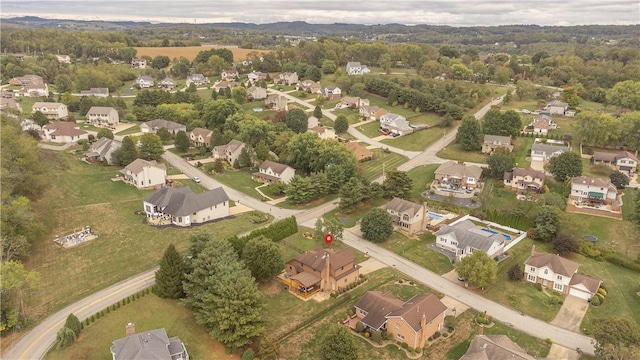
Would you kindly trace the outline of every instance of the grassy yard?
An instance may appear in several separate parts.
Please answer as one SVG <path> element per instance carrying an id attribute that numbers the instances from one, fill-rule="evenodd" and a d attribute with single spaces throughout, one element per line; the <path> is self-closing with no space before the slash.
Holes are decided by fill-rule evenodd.
<path id="1" fill-rule="evenodd" d="M 407 161 L 406 157 L 392 152 L 386 153 L 381 148 L 371 149 L 374 154 L 374 159 L 359 164 L 360 170 L 367 179 L 371 181 L 383 175 L 383 166 L 385 172 L 394 171 L 398 166 Z"/>
<path id="2" fill-rule="evenodd" d="M 634 206 L 634 202 L 640 195 L 640 190 L 631 188 L 627 188 L 624 190 L 624 194 L 622 198 L 623 203 L 622 208 L 622 212 L 625 219 L 629 219 L 633 215 L 635 211 Z"/>
<path id="3" fill-rule="evenodd" d="M 134 124 L 136 125 L 129 127 L 129 128 L 122 131 L 116 133 L 115 135 L 129 135 L 140 132 L 140 128 L 138 124 Z"/>
<path id="4" fill-rule="evenodd" d="M 419 113 L 421 114 L 416 114 L 406 119 L 413 125 L 426 124 L 432 127 L 437 125 L 439 124 L 441 120 L 440 116 L 434 113 Z"/>
<path id="5" fill-rule="evenodd" d="M 381 142 L 404 150 L 415 151 L 421 151 L 440 140 L 444 135 L 446 129 L 438 127 L 431 128 L 417 131 L 411 134 L 395 138 L 382 140 Z"/>
<path id="6" fill-rule="evenodd" d="M 443 254 L 431 250 L 427 248 L 428 244 L 435 242 L 435 236 L 429 233 L 423 235 L 419 239 L 411 239 L 396 231 L 392 236 L 380 245 L 385 248 L 423 267 L 439 274 L 443 274 L 453 269 L 453 266 L 448 258 Z"/>
<path id="7" fill-rule="evenodd" d="M 421 195 L 429 186 L 435 177 L 434 171 L 439 167 L 439 164 L 434 164 L 430 165 L 425 165 L 413 169 L 408 172 L 408 176 L 412 179 L 412 184 L 411 199 L 419 203 L 424 200 Z"/>
<path id="8" fill-rule="evenodd" d="M 141 200 L 152 191 L 140 191 L 119 181 L 114 183 L 109 179 L 117 172 L 116 168 L 83 163 L 67 155 L 60 154 L 68 161 L 68 170 L 58 170 L 52 178 L 50 190 L 36 206 L 50 205 L 47 209 L 37 210 L 50 212 L 53 221 L 57 224 L 49 236 L 33 244 L 32 254 L 24 264 L 28 269 L 40 272 L 41 280 L 39 287 L 27 296 L 27 313 L 36 320 L 75 301 L 96 291 L 156 266 L 167 246 L 173 242 L 180 251 L 187 248 L 189 235 L 197 231 L 207 231 L 224 238 L 236 234 L 239 230 L 248 231 L 258 226 L 251 223 L 249 215 L 241 215 L 234 218 L 190 228 L 182 229 L 172 227 L 160 229 L 143 224 L 143 216 L 133 214 L 143 209 Z M 65 235 L 88 225 L 100 236 L 88 243 L 67 249 L 58 247 L 52 240 L 55 235 Z"/>
<path id="9" fill-rule="evenodd" d="M 324 240 L 317 241 L 303 236 L 304 231 L 313 234 L 313 229 L 302 226 L 299 226 L 298 232 L 278 242 L 284 260 L 287 261 L 294 258 L 303 252 L 319 248 L 325 248 L 326 246 Z M 355 262 L 358 263 L 362 262 L 368 259 L 364 254 L 356 250 L 352 249 L 355 256 Z M 345 244 L 339 241 L 334 241 L 331 247 L 334 249 L 343 249 L 347 247 Z"/>
<path id="10" fill-rule="evenodd" d="M 383 135 L 377 130 L 381 127 L 378 121 L 373 121 L 366 124 L 358 126 L 356 129 L 365 135 L 370 138 L 374 138 L 378 136 Z"/>
<path id="11" fill-rule="evenodd" d="M 367 203 L 362 205 L 355 210 L 349 213 L 342 213 L 337 209 L 327 213 L 322 217 L 333 220 L 338 221 L 342 224 L 344 228 L 349 228 L 355 226 L 357 221 L 366 215 L 372 208 L 380 206 L 386 203 L 388 201 L 384 199 L 377 199 L 373 202 Z"/>
<path id="12" fill-rule="evenodd" d="M 448 146 L 442 150 L 437 153 L 437 156 L 446 159 L 454 160 L 459 161 L 465 161 L 479 163 L 486 163 L 487 155 L 477 151 L 465 151 L 459 143 L 453 143 Z"/>
<path id="13" fill-rule="evenodd" d="M 367 98 L 370 100 L 370 106 L 377 106 L 381 108 L 385 109 L 392 113 L 398 114 L 404 116 L 405 118 L 409 118 L 418 114 L 412 109 L 405 109 L 402 105 L 394 106 L 387 104 L 387 99 L 373 94 L 368 94 Z"/>
<path id="14" fill-rule="evenodd" d="M 336 110 L 332 111 L 334 115 L 339 116 L 339 115 L 343 115 L 348 119 L 349 123 L 350 124 L 354 124 L 359 122 L 362 121 L 362 117 L 360 115 L 358 110 L 354 109 L 339 109 L 341 110 Z"/>
<path id="15" fill-rule="evenodd" d="M 261 195 L 254 188 L 263 184 L 253 180 L 250 170 L 243 170 L 227 169 L 221 174 L 216 174 L 210 175 L 216 180 L 225 185 L 233 188 L 255 198 L 261 199 Z"/>
<path id="16" fill-rule="evenodd" d="M 513 142 L 514 146 L 513 153 L 515 161 L 518 167 L 526 168 L 530 167 L 531 161 L 526 159 L 528 155 L 534 140 L 534 138 L 530 138 L 516 137 Z"/>
<path id="17" fill-rule="evenodd" d="M 63 350 L 52 349 L 45 358 L 53 360 L 61 359 L 111 359 L 110 347 L 113 340 L 125 337 L 125 323 L 134 322 L 137 333 L 161 328 L 165 328 L 169 337 L 178 336 L 184 343 L 190 357 L 194 359 L 241 359 L 238 355 L 229 354 L 225 352 L 224 346 L 211 338 L 205 328 L 195 323 L 192 312 L 188 309 L 178 300 L 161 299 L 151 293 L 104 316 L 84 329 L 78 341 L 70 347 Z"/>

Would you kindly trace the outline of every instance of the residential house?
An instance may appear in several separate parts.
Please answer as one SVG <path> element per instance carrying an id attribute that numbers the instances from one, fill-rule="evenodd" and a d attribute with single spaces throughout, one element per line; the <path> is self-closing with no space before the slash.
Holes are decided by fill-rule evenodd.
<path id="1" fill-rule="evenodd" d="M 154 81 L 152 77 L 148 75 L 140 75 L 136 80 L 136 85 L 138 85 L 140 89 L 141 88 L 149 88 L 153 86 L 154 86 Z"/>
<path id="2" fill-rule="evenodd" d="M 513 151 L 514 147 L 511 142 L 512 141 L 511 136 L 486 135 L 485 135 L 484 134 L 484 139 L 482 147 L 482 153 L 491 155 L 498 148 L 504 148 L 509 150 L 509 152 Z"/>
<path id="3" fill-rule="evenodd" d="M 424 231 L 426 226 L 425 219 L 425 209 L 424 205 L 415 203 L 410 201 L 395 197 L 383 208 L 390 214 L 394 224 L 396 226 L 401 230 L 405 232 L 410 236 Z"/>
<path id="4" fill-rule="evenodd" d="M 186 125 L 181 124 L 174 122 L 162 119 L 156 119 L 151 121 L 145 122 L 140 125 L 140 131 L 143 133 L 155 133 L 161 128 L 165 128 L 171 133 L 175 135 L 180 131 L 186 131 Z"/>
<path id="5" fill-rule="evenodd" d="M 253 173 L 253 179 L 265 183 L 280 182 L 286 184 L 288 184 L 295 175 L 295 169 L 292 168 L 286 165 L 266 160 L 262 163 L 259 168 L 259 172 Z"/>
<path id="6" fill-rule="evenodd" d="M 363 65 L 359 62 L 348 62 L 346 65 L 346 71 L 348 75 L 362 75 L 370 73 L 370 69 L 365 65 Z"/>
<path id="7" fill-rule="evenodd" d="M 540 143 L 533 143 L 531 150 L 531 161 L 537 161 L 546 162 L 551 158 L 570 151 L 570 147 L 567 145 L 559 145 Z"/>
<path id="8" fill-rule="evenodd" d="M 154 330 L 128 335 L 124 338 L 114 340 L 110 349 L 113 360 L 149 359 L 160 360 L 189 360 L 189 356 L 184 344 L 178 336 L 169 338 L 164 328 Z"/>
<path id="9" fill-rule="evenodd" d="M 545 115 L 538 115 L 533 118 L 531 123 L 527 126 L 526 131 L 528 132 L 532 132 L 535 134 L 548 135 L 549 130 L 553 130 L 557 129 L 557 123 L 550 118 L 549 116 Z"/>
<path id="10" fill-rule="evenodd" d="M 71 63 L 71 59 L 69 55 L 61 55 L 57 54 L 56 57 L 59 63 L 64 64 L 69 64 Z"/>
<path id="11" fill-rule="evenodd" d="M 119 115 L 116 109 L 112 107 L 108 107 L 92 106 L 89 110 L 86 115 L 86 122 L 97 126 L 101 126 L 105 127 L 114 128 L 119 124 Z"/>
<path id="12" fill-rule="evenodd" d="M 225 70 L 221 72 L 221 79 L 224 80 L 229 81 L 233 81 L 237 79 L 239 75 L 238 71 L 236 70 Z"/>
<path id="13" fill-rule="evenodd" d="M 109 95 L 109 89 L 107 88 L 91 88 L 88 90 L 81 90 L 80 94 L 84 97 L 87 96 L 93 96 L 101 98 L 107 98 Z"/>
<path id="14" fill-rule="evenodd" d="M 278 74 L 274 79 L 274 83 L 277 84 L 283 84 L 289 86 L 294 85 L 299 82 L 298 77 L 298 76 L 296 72 L 285 72 Z"/>
<path id="15" fill-rule="evenodd" d="M 261 81 L 266 81 L 268 75 L 269 74 L 260 72 L 252 71 L 251 73 L 247 74 L 248 80 L 252 83 L 253 83 Z"/>
<path id="16" fill-rule="evenodd" d="M 506 335 L 486 335 L 480 334 L 475 336 L 466 352 L 459 360 L 536 360 L 536 358 L 527 354 L 523 349 Z"/>
<path id="17" fill-rule="evenodd" d="M 351 249 L 347 248 L 340 250 L 319 248 L 314 250 L 304 252 L 288 262 L 285 268 L 285 278 L 289 280 L 290 286 L 290 290 L 304 296 L 319 290 L 327 292 L 332 292 L 347 288 L 349 285 L 358 281 L 360 266 L 355 264 L 355 258 Z"/>
<path id="18" fill-rule="evenodd" d="M 320 82 L 315 82 L 311 80 L 307 79 L 297 83 L 297 87 L 296 85 L 297 90 L 302 91 L 309 93 L 315 94 L 320 92 L 321 88 Z"/>
<path id="19" fill-rule="evenodd" d="M 19 86 L 23 86 L 39 84 L 44 84 L 44 80 L 41 76 L 30 74 L 28 75 L 21 76 L 19 77 L 15 77 L 9 80 L 9 85 Z"/>
<path id="20" fill-rule="evenodd" d="M 341 96 L 341 89 L 337 87 L 332 86 L 328 86 L 320 90 L 320 94 L 324 97 L 329 100 L 335 100 L 340 98 Z"/>
<path id="21" fill-rule="evenodd" d="M 260 87 L 256 86 L 252 86 L 247 89 L 248 99 L 252 101 L 265 99 L 267 97 L 267 93 L 265 88 Z"/>
<path id="22" fill-rule="evenodd" d="M 288 108 L 287 99 L 285 96 L 277 94 L 269 94 L 265 99 L 265 107 L 268 108 L 278 111 L 283 110 L 288 111 Z"/>
<path id="23" fill-rule="evenodd" d="M 601 281 L 584 275 L 577 274 L 580 264 L 564 258 L 558 255 L 553 254 L 536 252 L 533 244 L 530 257 L 524 262 L 524 280 L 533 283 L 539 283 L 544 287 L 548 288 L 566 295 L 572 295 L 587 300 L 596 294 L 601 284 Z"/>
<path id="24" fill-rule="evenodd" d="M 27 131 L 34 130 L 38 131 L 43 129 L 31 119 L 24 119 L 20 124 L 22 131 Z"/>
<path id="25" fill-rule="evenodd" d="M 615 153 L 595 152 L 591 160 L 592 164 L 606 164 L 622 172 L 626 172 L 627 174 L 632 175 L 637 172 L 638 158 L 633 154 L 627 151 L 620 151 L 622 152 Z"/>
<path id="26" fill-rule="evenodd" d="M 359 110 L 360 115 L 366 120 L 377 120 L 384 115 L 388 113 L 389 112 L 385 109 L 375 106 L 368 106 L 364 105 L 366 106 L 362 106 Z"/>
<path id="27" fill-rule="evenodd" d="M 438 167 L 435 172 L 435 181 L 441 185 L 446 185 L 453 190 L 462 188 L 469 189 L 475 189 L 478 185 L 482 174 L 482 170 L 480 167 L 473 165 L 466 165 L 462 162 L 448 161 Z"/>
<path id="28" fill-rule="evenodd" d="M 14 95 L 13 91 L 9 91 L 2 89 L 0 89 L 0 98 L 5 99 L 14 99 Z"/>
<path id="29" fill-rule="evenodd" d="M 568 104 L 560 101 L 555 100 L 550 102 L 549 102 L 546 107 L 549 112 L 550 115 L 559 115 L 564 116 L 566 112 L 568 109 Z"/>
<path id="30" fill-rule="evenodd" d="M 147 65 L 147 60 L 145 59 L 141 59 L 132 59 L 131 62 L 131 68 L 134 68 L 145 69 Z"/>
<path id="31" fill-rule="evenodd" d="M 362 145 L 358 142 L 348 142 L 344 144 L 347 148 L 356 158 L 357 162 L 362 162 L 373 159 L 374 153 L 366 147 L 367 146 Z"/>
<path id="32" fill-rule="evenodd" d="M 386 113 L 380 117 L 380 127 L 383 129 L 389 130 L 392 134 L 396 134 L 401 136 L 410 134 L 414 132 L 414 129 L 410 125 L 406 118 L 401 115 L 392 113 Z"/>
<path id="33" fill-rule="evenodd" d="M 545 179 L 545 173 L 542 171 L 535 170 L 531 168 L 523 169 L 525 168 L 515 168 L 510 172 L 505 172 L 504 175 L 503 180 L 505 187 L 519 193 L 526 193 L 527 191 L 542 192 Z"/>
<path id="34" fill-rule="evenodd" d="M 167 91 L 171 91 L 175 89 L 178 85 L 178 83 L 171 78 L 167 77 L 162 80 L 158 82 L 158 87 Z"/>
<path id="35" fill-rule="evenodd" d="M 164 187 L 143 199 L 143 205 L 147 218 L 166 218 L 174 225 L 184 227 L 190 226 L 193 224 L 200 224 L 215 220 L 224 218 L 230 216 L 229 207 L 229 198 L 223 188 L 221 187 L 198 194 L 194 194 L 189 187 L 182 187 L 178 188 L 168 187 Z"/>
<path id="36" fill-rule="evenodd" d="M 24 112 L 23 111 L 21 104 L 17 102 L 13 99 L 12 98 L 8 98 L 0 97 L 0 110 L 1 112 L 5 112 L 7 110 L 14 110 L 20 113 Z"/>
<path id="37" fill-rule="evenodd" d="M 307 121 L 308 129 L 309 130 L 319 126 L 320 125 L 319 120 L 319 119 L 314 116 L 310 116 Z"/>
<path id="38" fill-rule="evenodd" d="M 436 246 L 447 251 L 454 253 L 456 261 L 460 260 L 476 251 L 482 251 L 492 258 L 503 253 L 506 238 L 503 234 L 481 227 L 466 219 L 449 225 L 444 223 L 436 233 Z"/>
<path id="39" fill-rule="evenodd" d="M 375 331 L 385 331 L 395 340 L 406 344 L 412 348 L 423 348 L 429 339 L 437 332 L 443 329 L 447 307 L 434 294 L 419 294 L 404 302 L 398 299 L 390 291 L 367 291 L 354 307 L 356 316 L 366 328 Z"/>
<path id="40" fill-rule="evenodd" d="M 336 104 L 335 108 L 338 109 L 348 108 L 355 109 L 359 109 L 364 106 L 369 106 L 369 102 L 370 103 L 368 99 L 364 99 L 357 97 L 343 97 L 340 103 Z"/>
<path id="41" fill-rule="evenodd" d="M 186 85 L 188 88 L 188 86 L 193 83 L 196 87 L 206 85 L 210 83 L 210 80 L 202 74 L 192 74 L 187 77 L 186 81 Z"/>
<path id="42" fill-rule="evenodd" d="M 241 152 L 245 145 L 243 142 L 234 139 L 225 145 L 221 145 L 213 147 L 212 154 L 214 159 L 222 159 L 233 165 L 238 158 Z"/>
<path id="43" fill-rule="evenodd" d="M 38 83 L 33 84 L 25 85 L 19 90 L 15 93 L 16 97 L 49 97 L 49 92 L 48 85 L 43 83 L 42 84 Z"/>
<path id="44" fill-rule="evenodd" d="M 334 129 L 326 127 L 322 125 L 320 125 L 315 127 L 307 130 L 309 131 L 307 132 L 313 132 L 317 134 L 321 139 L 326 140 L 335 140 L 336 138 L 336 134 Z"/>
<path id="45" fill-rule="evenodd" d="M 584 176 L 574 177 L 571 180 L 571 190 L 569 199 L 578 203 L 587 202 L 595 202 L 609 204 L 619 204 L 618 197 L 619 193 L 616 187 L 611 182 L 610 178 L 599 178 Z"/>
<path id="46" fill-rule="evenodd" d="M 88 132 L 80 129 L 79 125 L 74 122 L 61 122 L 52 122 L 43 126 L 42 128 L 44 132 L 44 138 L 48 141 L 59 143 L 72 143 L 83 139 L 88 140 Z"/>
<path id="47" fill-rule="evenodd" d="M 94 143 L 90 145 L 89 149 L 85 153 L 85 159 L 90 162 L 101 162 L 106 159 L 108 166 L 113 164 L 112 152 L 121 147 L 122 143 L 118 141 L 104 137 Z"/>
<path id="48" fill-rule="evenodd" d="M 238 82 L 232 81 L 231 82 L 225 81 L 217 81 L 213 86 L 214 91 L 218 93 L 228 90 L 229 91 L 235 87 L 242 85 Z"/>
<path id="49" fill-rule="evenodd" d="M 120 172 L 123 176 L 124 181 L 130 183 L 140 189 L 159 187 L 166 184 L 166 166 L 162 163 L 158 163 L 154 160 L 150 161 L 138 158 L 124 168 Z"/>
<path id="50" fill-rule="evenodd" d="M 203 147 L 209 148 L 211 143 L 211 139 L 213 132 L 210 130 L 203 128 L 197 127 L 187 133 L 188 138 L 193 146 L 198 147 L 205 146 Z"/>
<path id="51" fill-rule="evenodd" d="M 35 102 L 32 107 L 32 114 L 34 114 L 38 111 L 45 115 L 48 119 L 53 120 L 65 119 L 68 115 L 68 110 L 66 105 L 61 103 L 45 102 Z"/>

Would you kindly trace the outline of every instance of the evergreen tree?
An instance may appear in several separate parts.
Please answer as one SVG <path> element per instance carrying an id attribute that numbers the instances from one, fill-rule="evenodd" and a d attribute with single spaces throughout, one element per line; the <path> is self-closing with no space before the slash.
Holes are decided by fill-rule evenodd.
<path id="1" fill-rule="evenodd" d="M 136 146 L 133 141 L 129 136 L 125 136 L 123 140 L 122 146 L 114 151 L 112 154 L 112 157 L 115 164 L 119 166 L 125 166 L 129 164 L 138 158 L 138 152 Z"/>
<path id="2" fill-rule="evenodd" d="M 412 188 L 412 180 L 406 172 L 398 171 L 391 171 L 386 173 L 383 185 L 384 196 L 388 198 L 397 197 L 405 199 L 408 199 L 410 196 Z"/>
<path id="3" fill-rule="evenodd" d="M 182 287 L 187 267 L 185 263 L 173 244 L 170 244 L 165 251 L 163 257 L 160 262 L 160 268 L 155 274 L 156 283 L 153 291 L 161 298 L 172 298 L 176 299 L 184 296 L 183 288 Z"/>
<path id="4" fill-rule="evenodd" d="M 62 327 L 58 332 L 56 336 L 56 348 L 59 349 L 63 349 L 71 345 L 75 342 L 76 338 L 76 335 L 73 330 L 70 329 L 66 327 Z"/>
<path id="5" fill-rule="evenodd" d="M 271 240 L 263 236 L 259 236 L 248 241 L 242 251 L 242 259 L 251 272 L 254 278 L 259 281 L 268 281 L 281 272 L 284 267 L 284 262 L 278 245 Z"/>
<path id="6" fill-rule="evenodd" d="M 461 125 L 460 126 L 456 135 L 456 142 L 460 144 L 463 149 L 468 151 L 475 150 L 480 150 L 482 146 L 483 138 L 481 127 L 479 121 L 475 117 L 471 116 L 465 116 Z"/>
<path id="7" fill-rule="evenodd" d="M 72 313 L 67 318 L 64 327 L 71 329 L 75 334 L 77 336 L 79 335 L 82 329 L 82 324 L 78 318 Z"/>
<path id="8" fill-rule="evenodd" d="M 313 111 L 313 116 L 314 116 L 319 119 L 321 119 L 323 115 L 322 110 L 323 109 L 319 106 L 316 106 Z"/>
<path id="9" fill-rule="evenodd" d="M 192 260 L 192 272 L 186 275 L 184 286 L 186 297 L 183 302 L 192 309 L 197 323 L 206 327 L 212 337 L 232 349 L 237 349 L 248 344 L 257 337 L 261 336 L 264 330 L 264 322 L 262 318 L 263 299 L 255 281 L 250 272 L 238 258 L 236 253 L 230 242 L 225 240 L 213 239 L 203 244 L 204 248 Z"/>
<path id="10" fill-rule="evenodd" d="M 176 135 L 175 141 L 175 145 L 176 149 L 180 152 L 185 152 L 189 149 L 190 145 L 190 141 L 188 137 L 184 131 L 180 130 Z"/>
<path id="11" fill-rule="evenodd" d="M 349 123 L 347 118 L 343 115 L 340 115 L 336 118 L 335 123 L 335 131 L 338 133 L 343 133 L 347 131 L 349 127 Z"/>

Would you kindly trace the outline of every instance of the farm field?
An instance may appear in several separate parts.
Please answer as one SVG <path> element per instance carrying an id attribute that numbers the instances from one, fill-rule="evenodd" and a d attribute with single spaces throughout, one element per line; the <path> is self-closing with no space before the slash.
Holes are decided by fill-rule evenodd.
<path id="1" fill-rule="evenodd" d="M 154 57 L 160 55 L 165 55 L 172 59 L 175 57 L 183 56 L 190 60 L 194 60 L 198 53 L 202 51 L 214 48 L 226 48 L 232 51 L 234 60 L 245 59 L 249 53 L 253 52 L 262 53 L 267 53 L 271 50 L 244 49 L 233 47 L 218 46 L 208 45 L 210 46 L 205 45 L 201 46 L 177 47 L 136 47 L 137 53 L 136 57 L 147 56 Z"/>

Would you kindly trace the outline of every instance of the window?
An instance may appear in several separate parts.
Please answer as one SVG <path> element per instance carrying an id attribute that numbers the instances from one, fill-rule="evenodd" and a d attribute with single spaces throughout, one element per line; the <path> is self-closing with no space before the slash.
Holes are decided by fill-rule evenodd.
<path id="1" fill-rule="evenodd" d="M 562 291 L 563 288 L 563 284 L 559 283 L 554 283 L 554 290 Z"/>
<path id="2" fill-rule="evenodd" d="M 347 279 L 345 277 L 344 282 L 345 283 L 347 283 Z"/>
<path id="3" fill-rule="evenodd" d="M 396 329 L 400 329 L 401 328 L 401 324 L 399 323 L 395 323 L 395 327 Z"/>
<path id="4" fill-rule="evenodd" d="M 548 269 L 545 269 L 544 272 L 545 275 L 548 274 Z"/>
<path id="5" fill-rule="evenodd" d="M 148 211 L 150 214 L 151 210 L 151 207 L 149 205 L 145 205 L 145 209 L 147 213 Z"/>
<path id="6" fill-rule="evenodd" d="M 359 313 L 366 316 L 367 314 L 367 312 L 362 309 L 359 309 Z"/>
<path id="7" fill-rule="evenodd" d="M 397 337 L 402 340 L 404 340 L 404 336 L 400 334 L 397 334 Z"/>
<path id="8" fill-rule="evenodd" d="M 528 281 L 532 282 L 536 282 L 536 276 L 534 275 L 529 274 L 527 280 L 528 278 Z"/>
<path id="9" fill-rule="evenodd" d="M 562 276 L 561 275 L 557 275 L 557 280 L 562 280 Z"/>

